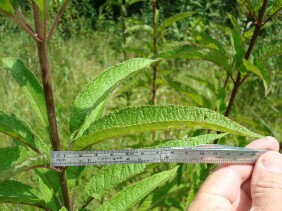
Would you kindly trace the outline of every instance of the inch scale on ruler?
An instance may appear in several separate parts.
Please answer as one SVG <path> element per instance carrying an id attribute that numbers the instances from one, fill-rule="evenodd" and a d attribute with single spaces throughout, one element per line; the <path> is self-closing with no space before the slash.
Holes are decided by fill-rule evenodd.
<path id="1" fill-rule="evenodd" d="M 120 164 L 143 163 L 203 163 L 248 164 L 255 163 L 258 158 L 267 151 L 261 150 L 213 144 L 207 144 L 194 147 L 171 147 L 143 149 L 114 150 L 88 151 L 51 151 L 51 166 L 78 166 L 99 165 Z"/>

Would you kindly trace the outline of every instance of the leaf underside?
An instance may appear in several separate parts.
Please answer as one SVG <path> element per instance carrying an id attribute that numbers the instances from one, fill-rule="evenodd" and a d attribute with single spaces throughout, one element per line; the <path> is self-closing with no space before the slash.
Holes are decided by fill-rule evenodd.
<path id="1" fill-rule="evenodd" d="M 97 209 L 98 210 L 117 210 L 121 211 L 130 209 L 132 207 L 139 201 L 156 188 L 161 185 L 165 182 L 175 174 L 178 168 L 178 166 L 170 170 L 161 172 L 143 180 L 127 187 L 113 196 L 110 200 L 106 202 Z"/>
<path id="2" fill-rule="evenodd" d="M 74 142 L 73 150 L 83 150 L 100 141 L 111 138 L 117 137 L 149 131 L 162 130 L 185 129 L 194 129 L 199 128 L 208 129 L 246 136 L 261 137 L 261 136 L 250 131 L 249 130 L 218 113 L 208 109 L 202 108 L 184 106 L 171 105 L 167 106 L 144 106 L 128 108 L 115 112 L 109 114 L 99 119 L 92 124 L 90 126 L 80 138 Z"/>
<path id="3" fill-rule="evenodd" d="M 112 189 L 129 178 L 144 171 L 149 164 L 123 164 L 121 165 L 113 165 L 105 166 L 95 174 L 85 186 L 83 198 L 86 203 L 92 197 L 96 199 L 100 199 L 108 193 Z M 154 148 L 161 147 L 182 147 L 197 146 L 197 145 L 210 143 L 216 139 L 219 139 L 227 134 L 206 134 L 208 135 L 203 135 L 195 137 L 188 138 L 180 140 L 174 140 L 163 143 L 154 147 Z"/>

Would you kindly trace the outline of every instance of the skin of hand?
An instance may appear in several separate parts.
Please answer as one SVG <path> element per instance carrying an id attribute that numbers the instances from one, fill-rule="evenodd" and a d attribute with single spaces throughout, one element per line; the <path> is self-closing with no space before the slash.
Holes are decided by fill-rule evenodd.
<path id="1" fill-rule="evenodd" d="M 211 173 L 203 184 L 194 200 L 189 207 L 187 211 L 208 211 L 212 210 L 221 211 L 229 211 L 233 210 L 240 211 L 275 211 L 282 210 L 282 155 L 277 152 L 279 149 L 279 144 L 276 139 L 270 137 L 266 137 L 252 142 L 245 147 L 249 148 L 271 150 L 260 156 L 255 165 L 222 165 L 218 167 Z"/>

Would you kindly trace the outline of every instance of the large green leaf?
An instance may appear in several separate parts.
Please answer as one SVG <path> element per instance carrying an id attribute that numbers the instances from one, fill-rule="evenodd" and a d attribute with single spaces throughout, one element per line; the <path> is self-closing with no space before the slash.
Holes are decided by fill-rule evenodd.
<path id="1" fill-rule="evenodd" d="M 109 68 L 100 74 L 93 80 L 89 83 L 84 88 L 78 95 L 75 101 L 71 119 L 70 123 L 70 127 L 71 133 L 79 129 L 85 120 L 87 121 L 88 115 L 94 109 L 108 96 L 121 81 L 125 79 L 144 68 L 157 61 L 157 60 L 146 59 L 138 58 L 134 58 Z"/>
<path id="2" fill-rule="evenodd" d="M 45 209 L 47 208 L 44 201 L 40 199 L 39 195 L 38 190 L 28 185 L 21 183 L 17 181 L 9 180 L 6 181 L 0 184 L 0 203 L 7 203 L 24 204 L 39 207 Z"/>
<path id="3" fill-rule="evenodd" d="M 14 13 L 13 6 L 9 0 L 1 0 L 0 3 L 0 12 L 2 11 L 9 14 L 13 14 Z"/>
<path id="4" fill-rule="evenodd" d="M 44 127 L 48 127 L 48 121 L 47 112 L 45 104 L 45 99 L 44 95 L 43 88 L 39 81 L 31 71 L 26 67 L 22 61 L 16 58 L 7 57 L 1 59 L 4 68 L 8 70 L 12 73 L 12 75 L 18 84 L 23 90 L 25 94 L 27 99 L 31 105 L 34 110 L 35 114 L 38 116 L 42 123 Z"/>
<path id="5" fill-rule="evenodd" d="M 36 156 L 35 156 L 27 159 L 10 167 L 0 171 L 0 183 L 24 171 L 34 168 L 47 165 L 49 164 L 49 159 L 47 155 L 45 154 L 41 154 Z"/>
<path id="6" fill-rule="evenodd" d="M 211 48 L 194 47 L 190 46 L 184 46 L 173 50 L 166 51 L 159 54 L 158 55 L 159 58 L 172 59 L 177 58 L 181 58 L 186 59 L 184 58 L 192 59 L 205 60 L 210 61 L 218 65 L 222 68 L 231 73 L 232 69 L 229 58 L 227 55 L 215 49 Z"/>
<path id="7" fill-rule="evenodd" d="M 121 211 L 123 210 L 127 210 L 134 206 L 135 204 L 141 200 L 148 194 L 168 180 L 170 178 L 175 175 L 176 172 L 178 168 L 178 166 L 170 170 L 161 172 L 134 184 L 127 187 L 123 190 L 114 195 L 110 200 L 106 202 L 97 209 L 98 210 L 117 210 Z"/>
<path id="8" fill-rule="evenodd" d="M 174 23 L 188 17 L 192 16 L 195 13 L 193 12 L 182 12 L 184 13 L 179 13 L 164 20 L 162 24 L 158 28 L 159 33 L 165 29 L 166 28 L 170 26 Z"/>
<path id="9" fill-rule="evenodd" d="M 167 106 L 144 106 L 128 108 L 115 112 L 109 114 L 99 119 L 90 125 L 90 126 L 80 138 L 74 142 L 73 150 L 83 150 L 96 143 L 103 140 L 116 137 L 150 131 L 195 128 L 201 128 L 221 131 L 241 135 L 247 136 L 260 137 L 260 135 L 256 134 L 218 113 L 208 109 L 202 108 L 182 106 L 172 105 Z"/>
<path id="10" fill-rule="evenodd" d="M 100 171 L 97 172 L 85 186 L 84 195 L 83 197 L 85 202 L 89 201 L 92 198 L 100 199 L 110 190 L 130 177 L 139 173 L 143 172 L 149 164 L 124 164 L 122 165 L 111 165 L 103 167 Z M 227 134 L 209 134 L 205 135 L 178 140 L 174 140 L 170 141 L 154 146 L 155 148 L 160 147 L 182 147 L 197 146 L 197 145 L 210 143 L 213 141 L 222 137 Z"/>
<path id="11" fill-rule="evenodd" d="M 14 147 L 0 148 L 0 167 L 1 171 L 17 163 L 19 163 L 28 158 L 35 155 L 35 151 L 31 151 L 21 146 L 18 147 Z"/>
<path id="12" fill-rule="evenodd" d="M 28 146 L 34 150 L 38 152 L 38 148 L 36 147 L 35 140 L 35 135 L 24 121 L 19 119 L 14 114 L 8 113 L 3 112 L 5 111 L 0 110 L 0 132 L 1 132 L 10 136 L 18 140 L 22 143 Z"/>

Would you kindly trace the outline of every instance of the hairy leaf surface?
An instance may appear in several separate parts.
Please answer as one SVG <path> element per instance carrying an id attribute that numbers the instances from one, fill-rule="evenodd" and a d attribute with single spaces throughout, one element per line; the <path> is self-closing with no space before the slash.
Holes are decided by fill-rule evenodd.
<path id="1" fill-rule="evenodd" d="M 43 93 L 43 88 L 39 81 L 31 71 L 26 67 L 22 61 L 16 58 L 7 57 L 1 59 L 3 64 L 3 67 L 11 72 L 13 77 L 24 92 L 29 102 L 34 110 L 36 114 L 42 122 L 43 126 L 47 127 L 48 125 L 47 110 L 46 111 L 44 92 Z"/>
<path id="2" fill-rule="evenodd" d="M 84 88 L 77 96 L 75 101 L 71 119 L 70 124 L 70 128 L 71 132 L 78 130 L 85 120 L 89 117 L 86 116 L 101 103 L 114 89 L 121 81 L 136 73 L 156 61 L 156 60 L 138 58 L 134 58 L 114 66 L 110 67 L 100 74 L 93 80 L 89 83 Z"/>
<path id="3" fill-rule="evenodd" d="M 0 110 L 0 132 L 1 132 L 15 138 L 22 143 L 28 146 L 36 151 L 38 151 L 38 150 L 35 143 L 35 136 L 31 130 L 26 123 L 22 120 L 18 118 L 13 114 L 9 113 L 5 113 L 4 111 Z"/>
<path id="4" fill-rule="evenodd" d="M 202 60 L 206 60 L 214 63 L 218 65 L 227 71 L 231 72 L 233 70 L 232 69 L 228 56 L 221 52 L 215 49 L 211 48 L 192 47 L 190 46 L 182 46 L 182 47 L 172 50 L 171 50 L 158 54 L 158 57 L 161 58 L 169 59 L 180 58 L 185 59 L 185 58 Z"/>
<path id="5" fill-rule="evenodd" d="M 43 166 L 49 164 L 49 160 L 48 156 L 44 154 L 42 154 L 32 157 L 29 158 L 23 161 L 1 171 L 0 172 L 0 183 L 24 171 L 41 166 Z"/>
<path id="6" fill-rule="evenodd" d="M 144 132 L 148 131 L 180 129 L 195 128 L 199 128 L 215 130 L 246 136 L 260 137 L 260 135 L 252 132 L 235 122 L 211 110 L 203 108 L 192 107 L 172 105 L 167 106 L 144 106 L 128 108 L 115 112 L 109 114 L 99 119 L 92 124 L 90 126 L 80 138 L 74 142 L 73 150 L 82 150 L 98 142 L 106 139 Z"/>
<path id="7" fill-rule="evenodd" d="M 139 173 L 143 172 L 149 164 L 124 164 L 122 165 L 112 165 L 106 166 L 97 172 L 85 186 L 84 194 L 83 198 L 86 203 L 92 197 L 96 199 L 101 199 L 110 190 L 130 177 Z M 208 135 L 203 135 L 195 137 L 185 138 L 187 139 L 175 140 L 169 141 L 153 147 L 156 147 L 154 148 L 167 146 L 172 147 L 182 147 L 197 146 L 197 145 L 210 143 L 216 139 L 219 139 L 227 134 L 206 134 Z"/>
<path id="8" fill-rule="evenodd" d="M 21 183 L 17 181 L 9 180 L 8 180 L 0 184 L 0 203 L 10 203 L 21 204 L 25 204 L 42 208 L 46 208 L 45 202 L 41 199 L 40 199 L 39 195 L 38 190 L 28 185 Z"/>
<path id="9" fill-rule="evenodd" d="M 166 171 L 161 172 L 143 180 L 132 185 L 127 187 L 123 190 L 114 195 L 110 200 L 106 202 L 97 209 L 98 210 L 119 210 L 119 211 L 131 209 L 129 208 L 133 207 L 133 206 L 156 188 L 161 185 L 173 176 L 174 176 L 177 170 L 178 166 L 173 169 Z"/>

